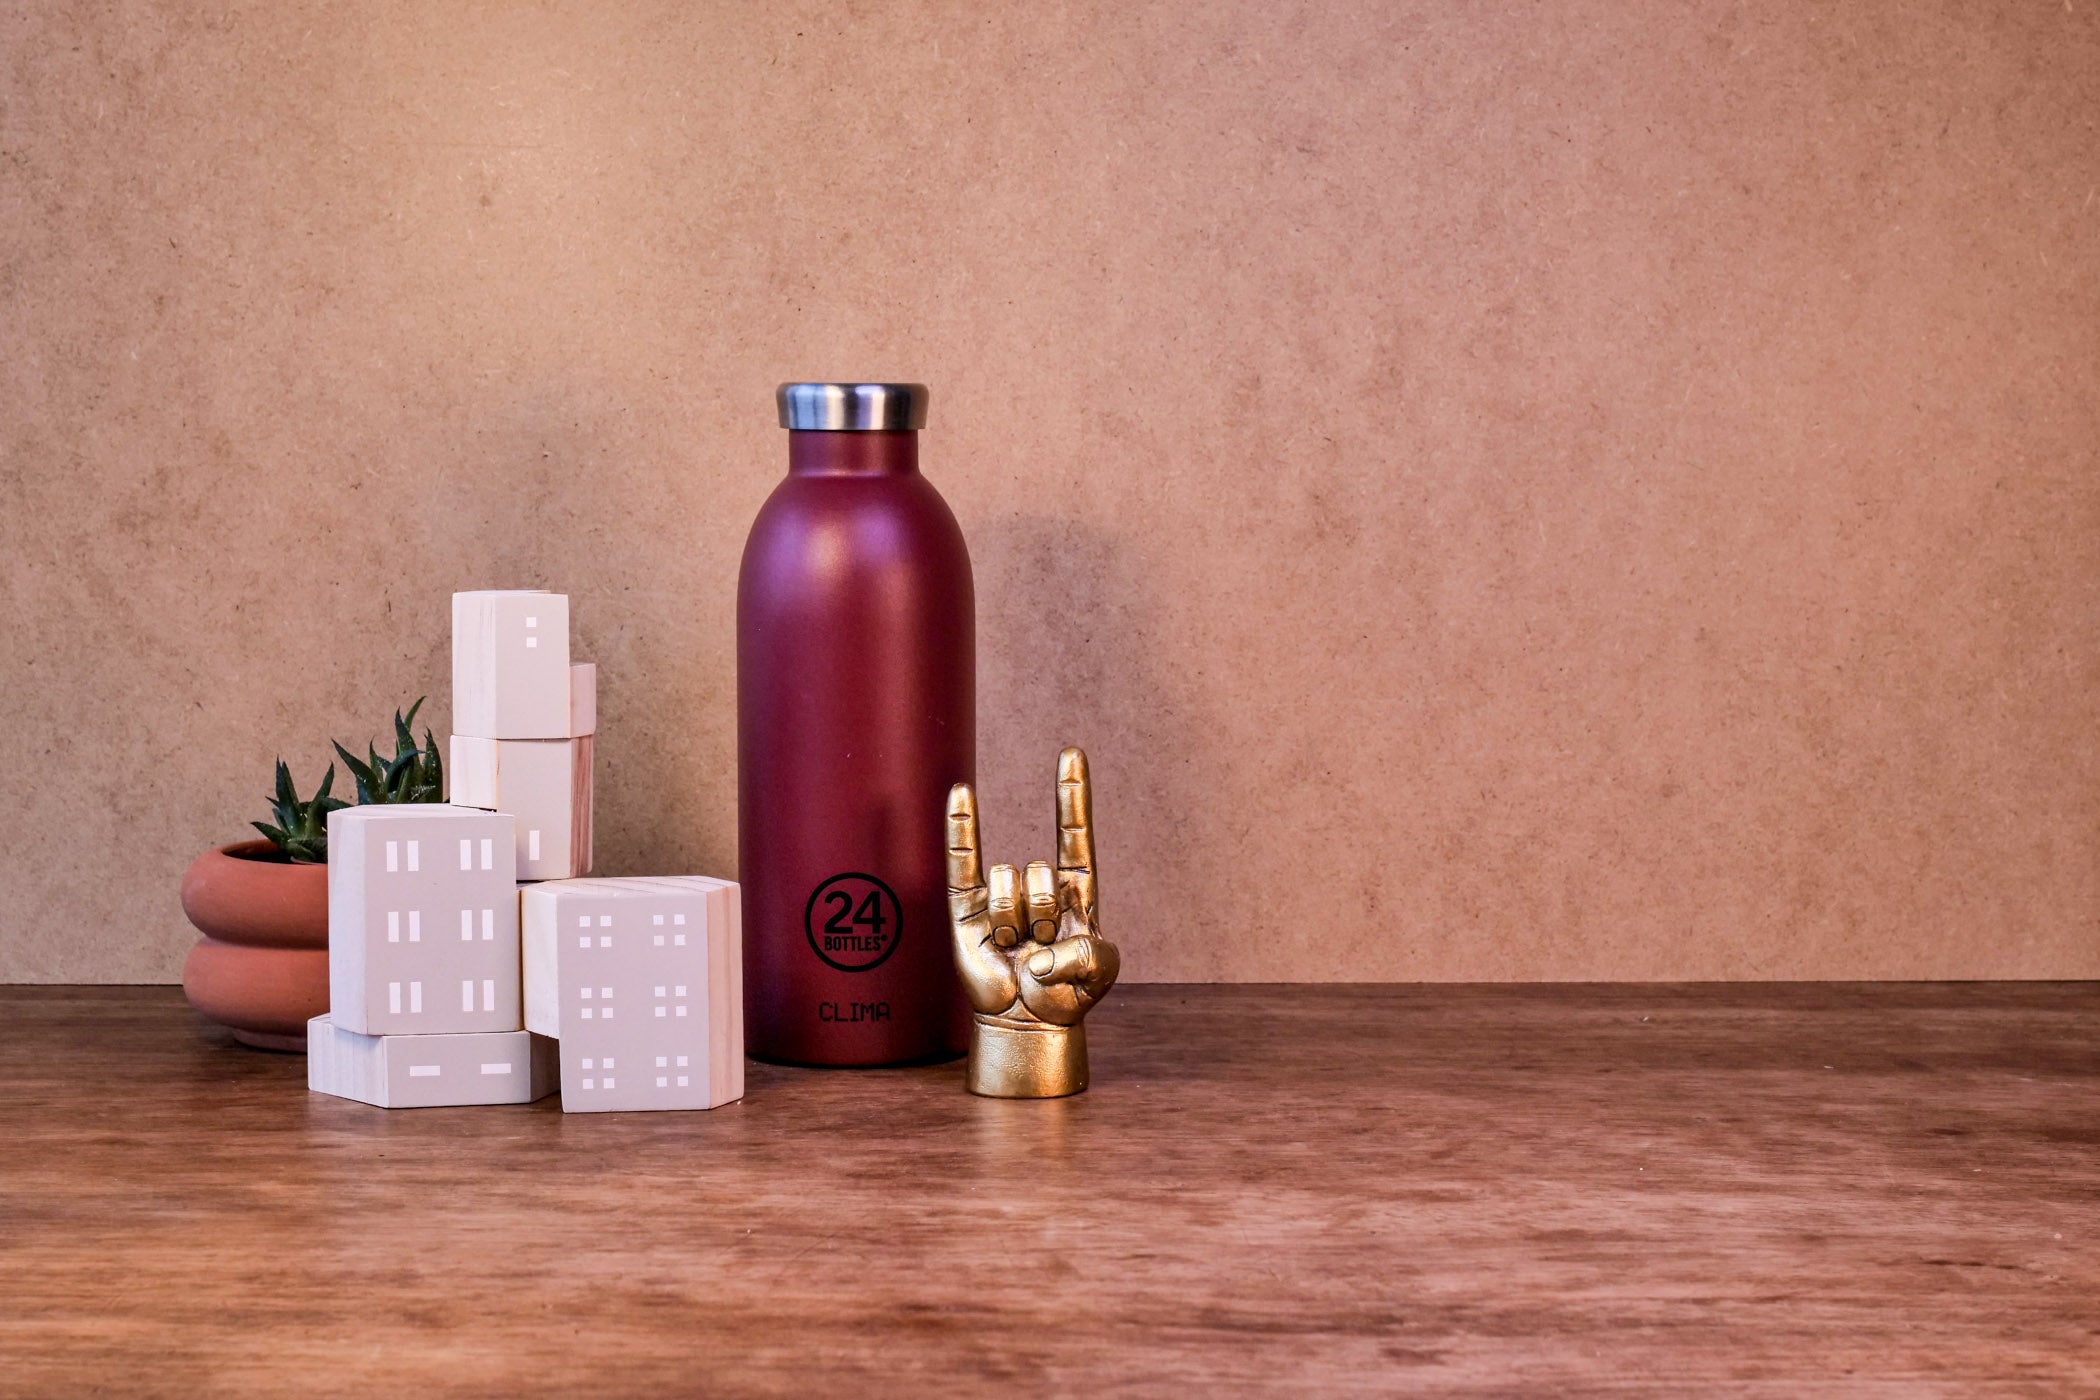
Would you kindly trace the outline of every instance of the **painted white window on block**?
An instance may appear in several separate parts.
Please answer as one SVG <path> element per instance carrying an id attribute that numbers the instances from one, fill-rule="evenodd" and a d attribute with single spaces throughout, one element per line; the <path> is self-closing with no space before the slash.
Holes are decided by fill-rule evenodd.
<path id="1" fill-rule="evenodd" d="M 472 942 L 473 938 L 473 919 L 472 910 L 462 908 L 460 916 L 460 936 L 462 941 Z"/>
<path id="2" fill-rule="evenodd" d="M 399 841 L 390 840 L 385 842 L 385 867 L 388 873 L 399 872 Z"/>
<path id="3" fill-rule="evenodd" d="M 460 843 L 460 870 L 469 871 L 473 869 L 473 838 L 461 838 Z"/>
<path id="4" fill-rule="evenodd" d="M 400 939 L 400 916 L 399 911 L 389 911 L 387 915 L 388 939 L 389 943 L 398 943 Z"/>
<path id="5" fill-rule="evenodd" d="M 434 1078 L 440 1075 L 440 1066 L 432 1064 L 412 1065 L 409 1069 L 409 1075 L 413 1078 Z"/>
<path id="6" fill-rule="evenodd" d="M 406 843 L 407 867 L 408 872 L 418 872 L 420 868 L 419 852 L 420 842 L 416 839 L 409 839 Z"/>

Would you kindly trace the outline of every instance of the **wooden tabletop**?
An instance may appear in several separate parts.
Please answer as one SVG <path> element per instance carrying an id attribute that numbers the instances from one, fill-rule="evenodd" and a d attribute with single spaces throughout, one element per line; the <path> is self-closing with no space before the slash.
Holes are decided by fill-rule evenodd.
<path id="1" fill-rule="evenodd" d="M 711 1113 L 564 1116 L 553 1099 L 531 1107 L 387 1111 L 307 1093 L 303 1059 L 244 1050 L 196 1020 L 172 988 L 0 990 L 0 1394 L 226 1396 L 1380 1394 L 2100 1395 L 2100 985 L 1119 988 L 1092 1018 L 1095 1089 L 1076 1100 L 1022 1103 L 970 1099 L 957 1066 L 841 1073 L 753 1066 L 745 1102 Z"/>

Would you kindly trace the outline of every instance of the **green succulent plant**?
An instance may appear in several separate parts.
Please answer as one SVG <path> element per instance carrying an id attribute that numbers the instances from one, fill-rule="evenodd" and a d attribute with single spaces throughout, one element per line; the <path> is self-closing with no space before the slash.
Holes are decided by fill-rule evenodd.
<path id="1" fill-rule="evenodd" d="M 395 754 L 384 759 L 368 744 L 368 757 L 361 761 L 337 743 L 335 750 L 356 781 L 355 803 L 330 795 L 336 771 L 332 763 L 311 800 L 300 800 L 286 764 L 280 757 L 276 766 L 276 791 L 271 800 L 274 823 L 250 823 L 276 847 L 280 857 L 295 863 L 327 863 L 327 819 L 330 812 L 350 806 L 380 803 L 442 802 L 443 778 L 440 755 L 431 732 L 426 728 L 423 745 L 417 746 L 410 727 L 423 701 L 420 697 L 404 716 L 398 709 L 394 717 Z"/>
<path id="2" fill-rule="evenodd" d="M 398 709 L 394 717 L 395 753 L 391 758 L 383 758 L 369 744 L 367 758 L 361 761 L 337 742 L 335 750 L 354 778 L 358 805 L 439 802 L 443 801 L 443 779 L 441 758 L 433 736 L 427 728 L 422 747 L 416 744 L 411 727 L 424 698 L 419 698 L 404 716 Z"/>
<path id="3" fill-rule="evenodd" d="M 352 804 L 330 795 L 336 769 L 331 765 L 312 798 L 303 801 L 298 797 L 285 761 L 277 760 L 275 792 L 271 801 L 275 824 L 256 822 L 252 823 L 291 863 L 326 863 L 327 814 Z"/>

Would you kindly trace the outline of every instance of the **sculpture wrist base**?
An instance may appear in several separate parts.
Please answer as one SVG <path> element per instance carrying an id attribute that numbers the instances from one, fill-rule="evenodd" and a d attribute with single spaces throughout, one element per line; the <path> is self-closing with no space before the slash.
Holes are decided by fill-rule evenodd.
<path id="1" fill-rule="evenodd" d="M 1007 1098 L 1053 1098 L 1081 1093 L 1088 1087 L 1088 1060 L 1083 1022 L 1068 1027 L 1039 1023 L 1023 1026 L 978 1017 L 974 1021 L 968 1061 L 967 1083 L 970 1092 L 981 1096 Z"/>

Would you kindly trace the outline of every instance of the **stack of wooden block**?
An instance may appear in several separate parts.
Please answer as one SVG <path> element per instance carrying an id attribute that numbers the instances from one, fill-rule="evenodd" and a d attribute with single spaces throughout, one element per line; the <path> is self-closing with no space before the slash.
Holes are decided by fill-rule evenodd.
<path id="1" fill-rule="evenodd" d="M 515 814 L 518 879 L 532 881 L 588 875 L 592 864 L 592 762 L 596 715 L 596 667 L 570 663 L 567 596 L 542 592 L 472 592 L 453 595 L 453 727 L 448 764 L 451 799 L 458 804 Z"/>
<path id="2" fill-rule="evenodd" d="M 709 1108 L 741 1097 L 743 1082 L 740 905 L 735 884 L 698 876 L 591 880 L 595 666 L 569 663 L 567 597 L 535 590 L 454 594 L 453 711 L 448 804 L 350 807 L 330 815 L 330 1013 L 309 1023 L 309 1088 L 386 1107 L 530 1102 L 560 1086 L 566 1111 Z"/>

